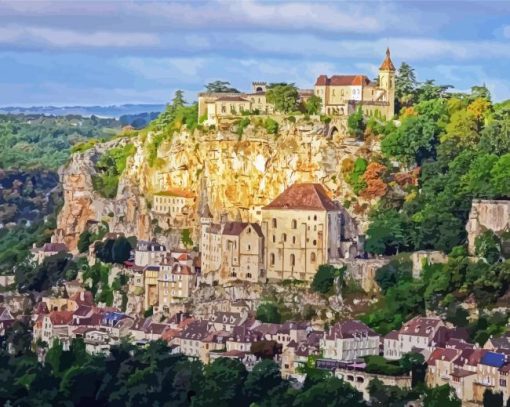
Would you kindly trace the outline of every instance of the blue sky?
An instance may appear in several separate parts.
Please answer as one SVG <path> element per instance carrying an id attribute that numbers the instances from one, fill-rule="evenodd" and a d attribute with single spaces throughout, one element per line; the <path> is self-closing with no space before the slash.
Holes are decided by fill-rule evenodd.
<path id="1" fill-rule="evenodd" d="M 176 89 L 184 89 L 188 100 L 192 100 L 205 83 L 217 79 L 228 80 L 240 90 L 247 89 L 253 80 L 294 82 L 302 88 L 311 88 L 318 74 L 362 73 L 374 78 L 387 46 L 391 48 L 394 63 L 407 62 L 414 67 L 419 80 L 434 79 L 439 83 L 453 85 L 459 90 L 468 90 L 471 86 L 486 83 L 496 100 L 510 99 L 510 1 L 355 1 L 351 2 L 232 0 L 204 1 L 83 1 L 71 0 L 49 1 L 0 0 L 0 105 L 77 105 L 137 103 L 164 103 L 170 99 Z"/>

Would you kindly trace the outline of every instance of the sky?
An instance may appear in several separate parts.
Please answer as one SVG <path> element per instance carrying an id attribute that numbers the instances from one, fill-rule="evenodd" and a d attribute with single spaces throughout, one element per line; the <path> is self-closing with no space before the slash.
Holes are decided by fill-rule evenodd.
<path id="1" fill-rule="evenodd" d="M 510 1 L 429 0 L 425 1 L 273 1 L 253 0 L 179 1 L 71 0 L 49 1 L 0 0 L 0 106 L 67 105 L 103 105 L 133 103 L 167 103 L 178 88 L 184 90 L 187 101 L 192 101 L 207 82 L 219 79 L 228 81 L 239 90 L 248 90 L 252 81 L 292 82 L 302 88 L 311 88 L 319 74 L 364 74 L 374 79 L 388 46 L 395 66 L 405 61 L 414 68 L 419 82 L 434 78 L 438 84 L 453 85 L 457 90 L 466 91 L 473 85 L 486 84 L 496 102 L 510 98 Z"/>

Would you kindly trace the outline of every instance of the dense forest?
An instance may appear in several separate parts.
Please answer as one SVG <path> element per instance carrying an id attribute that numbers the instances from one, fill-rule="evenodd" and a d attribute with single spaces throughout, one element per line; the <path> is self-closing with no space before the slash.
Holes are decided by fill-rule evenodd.
<path id="1" fill-rule="evenodd" d="M 10 169 L 19 169 L 23 170 L 36 169 L 46 169 L 55 170 L 66 162 L 70 154 L 73 145 L 91 139 L 107 139 L 116 134 L 120 128 L 120 123 L 115 119 L 104 119 L 93 116 L 89 118 L 78 116 L 65 116 L 61 117 L 37 115 L 0 115 L 0 168 L 5 170 Z"/>
<path id="2" fill-rule="evenodd" d="M 302 387 L 281 378 L 279 367 L 273 360 L 262 358 L 249 373 L 240 361 L 220 357 L 206 367 L 200 361 L 191 361 L 182 355 L 172 354 L 167 344 L 161 341 L 150 342 L 145 348 L 123 343 L 113 348 L 110 357 L 88 355 L 85 351 L 85 346 L 82 339 L 73 340 L 69 351 L 64 351 L 59 343 L 55 342 L 47 351 L 44 365 L 37 362 L 37 357 L 30 349 L 31 334 L 23 324 L 17 322 L 7 332 L 1 343 L 4 348 L 10 348 L 12 355 L 0 349 L 0 404 L 17 406 L 38 405 L 111 406 L 173 406 L 216 407 L 281 406 L 310 407 L 320 404 L 333 407 L 345 407 L 368 406 L 360 393 L 343 381 L 334 377 L 327 371 L 305 366 L 307 377 Z M 402 405 L 422 393 L 427 405 L 441 405 L 447 407 L 460 407 L 460 402 L 447 386 L 426 390 L 419 382 L 411 391 L 385 385 L 376 380 L 370 384 L 371 406 Z M 448 404 L 435 404 L 442 400 Z"/>

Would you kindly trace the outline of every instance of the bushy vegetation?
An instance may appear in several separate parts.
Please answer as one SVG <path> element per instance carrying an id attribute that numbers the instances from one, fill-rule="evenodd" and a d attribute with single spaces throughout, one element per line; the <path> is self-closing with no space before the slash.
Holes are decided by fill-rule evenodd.
<path id="1" fill-rule="evenodd" d="M 506 104 L 492 104 L 487 90 L 475 86 L 471 94 L 463 95 L 457 94 L 447 95 L 442 87 L 428 82 L 418 87 L 412 85 L 406 97 L 401 98 L 400 127 L 386 126 L 382 129 L 382 159 L 400 162 L 400 173 L 393 172 L 393 181 L 390 188 L 370 215 L 371 224 L 367 232 L 367 251 L 378 254 L 393 254 L 400 251 L 409 251 L 433 249 L 449 252 L 453 247 L 466 243 L 465 227 L 472 199 L 479 198 L 505 199 L 510 197 L 510 110 Z"/>
<path id="2" fill-rule="evenodd" d="M 345 272 L 345 268 L 337 268 L 331 265 L 324 264 L 319 266 L 311 284 L 311 290 L 323 294 L 334 294 L 334 284 L 335 278 L 339 277 L 341 281 Z"/>
<path id="3" fill-rule="evenodd" d="M 56 169 L 67 161 L 73 146 L 77 146 L 75 151 L 79 151 L 92 143 L 91 139 L 107 139 L 114 135 L 120 128 L 120 123 L 114 119 L 101 119 L 94 116 L 88 118 L 72 115 L 60 117 L 37 115 L 0 115 L 0 169 Z"/>
<path id="4" fill-rule="evenodd" d="M 104 197 L 107 198 L 114 198 L 117 194 L 119 178 L 126 166 L 127 158 L 135 154 L 135 146 L 129 143 L 123 146 L 115 147 L 106 151 L 99 159 L 95 166 L 98 174 L 92 177 L 92 181 L 94 190 Z"/>
<path id="5" fill-rule="evenodd" d="M 183 91 L 177 90 L 171 104 L 167 105 L 166 110 L 159 115 L 157 119 L 150 124 L 149 129 L 155 132 L 151 140 L 147 145 L 147 154 L 149 166 L 154 166 L 156 162 L 158 147 L 166 140 L 171 140 L 175 132 L 180 130 L 185 126 L 188 131 L 192 132 L 198 126 L 198 104 L 187 105 L 183 97 Z"/>
<path id="6" fill-rule="evenodd" d="M 69 351 L 64 351 L 58 342 L 53 343 L 47 353 L 45 365 L 38 363 L 36 355 L 30 351 L 30 334 L 27 328 L 18 323 L 10 329 L 2 340 L 3 348 L 8 344 L 15 345 L 16 356 L 12 356 L 0 349 L 0 374 L 3 384 L 0 388 L 0 404 L 39 405 L 43 404 L 84 406 L 91 405 L 160 405 L 204 407 L 209 406 L 245 406 L 254 405 L 267 406 L 271 405 L 303 407 L 320 403 L 333 407 L 347 407 L 366 406 L 361 394 L 346 383 L 329 375 L 318 383 L 307 381 L 302 389 L 294 389 L 289 382 L 281 378 L 278 365 L 273 360 L 262 360 L 249 373 L 239 360 L 220 358 L 206 366 L 197 361 L 191 361 L 181 355 L 172 355 L 166 343 L 159 341 L 150 343 L 145 349 L 124 343 L 112 349 L 112 354 L 108 357 L 87 355 L 82 338 L 74 340 Z"/>

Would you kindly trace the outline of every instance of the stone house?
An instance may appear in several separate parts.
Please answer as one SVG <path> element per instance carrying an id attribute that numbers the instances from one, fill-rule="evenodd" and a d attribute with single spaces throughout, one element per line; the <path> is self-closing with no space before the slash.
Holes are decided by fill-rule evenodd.
<path id="1" fill-rule="evenodd" d="M 309 183 L 296 183 L 288 188 L 268 205 L 262 208 L 262 230 L 265 237 L 265 268 L 269 280 L 297 279 L 311 281 L 316 272 L 319 265 L 328 263 L 340 258 L 349 256 L 351 247 L 356 246 L 352 240 L 346 246 L 346 218 L 344 214 L 345 210 L 332 200 L 323 186 L 319 184 Z"/>
<path id="2" fill-rule="evenodd" d="M 230 281 L 237 280 L 252 282 L 256 282 L 265 277 L 263 260 L 264 252 L 264 237 L 260 225 L 254 223 L 232 222 L 227 222 L 223 227 L 221 239 L 222 241 L 222 262 L 219 277 L 220 284 Z"/>
<path id="3" fill-rule="evenodd" d="M 394 115 L 395 107 L 395 68 L 391 60 L 389 48 L 387 49 L 385 58 L 379 69 L 379 73 L 378 84 L 371 81 L 364 75 L 335 75 L 328 77 L 325 75 L 320 75 L 317 79 L 314 88 L 314 94 L 322 99 L 322 114 L 347 116 L 355 112 L 358 107 L 361 107 L 365 115 L 370 115 L 379 114 L 387 119 L 391 119 Z"/>
<path id="4" fill-rule="evenodd" d="M 157 216 L 163 216 L 159 226 L 166 228 L 177 227 L 183 228 L 188 227 L 192 224 L 193 213 L 196 197 L 191 191 L 174 188 L 172 189 L 154 194 L 152 205 L 152 212 Z"/>
<path id="5" fill-rule="evenodd" d="M 159 294 L 158 283 L 159 285 L 158 279 L 160 274 L 161 266 L 159 265 L 149 265 L 144 267 L 144 309 L 146 310 L 152 307 L 157 307 L 159 300 L 158 296 Z"/>
<path id="6" fill-rule="evenodd" d="M 83 333 L 83 337 L 85 345 L 85 349 L 87 353 L 94 355 L 102 355 L 109 356 L 111 347 L 120 343 L 119 338 L 111 336 L 109 333 L 104 330 L 100 329 L 88 329 Z"/>
<path id="7" fill-rule="evenodd" d="M 34 330 L 34 342 L 39 338 L 50 346 L 51 346 L 55 339 L 67 338 L 69 335 L 69 329 L 73 316 L 73 311 L 53 311 L 42 318 L 42 324 L 40 327 L 40 331 Z"/>
<path id="8" fill-rule="evenodd" d="M 391 332 L 385 336 L 383 341 L 384 349 L 384 358 L 391 360 L 396 360 L 401 358 L 404 354 L 418 350 L 424 350 L 430 352 L 435 344 L 433 340 L 439 329 L 445 325 L 440 318 L 434 317 L 427 317 L 417 316 L 407 322 L 397 331 Z"/>
<path id="9" fill-rule="evenodd" d="M 379 355 L 380 341 L 380 336 L 362 322 L 357 320 L 345 320 L 347 321 L 337 323 L 331 327 L 324 334 L 320 344 L 325 359 L 330 359 L 340 361 L 352 361 L 368 355 Z"/>
<path id="10" fill-rule="evenodd" d="M 154 241 L 156 240 L 150 241 L 138 240 L 135 250 L 135 266 L 144 267 L 151 265 L 158 265 L 162 260 L 167 253 L 167 250 L 165 246 Z"/>
<path id="11" fill-rule="evenodd" d="M 158 280 L 158 311 L 168 312 L 172 303 L 176 301 L 189 298 L 196 286 L 197 282 L 197 274 L 191 258 L 188 262 L 188 257 L 187 253 L 181 253 L 180 257 L 186 260 L 179 260 L 179 258 L 167 257 L 160 265 Z"/>

